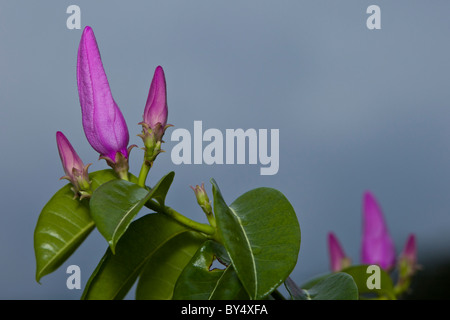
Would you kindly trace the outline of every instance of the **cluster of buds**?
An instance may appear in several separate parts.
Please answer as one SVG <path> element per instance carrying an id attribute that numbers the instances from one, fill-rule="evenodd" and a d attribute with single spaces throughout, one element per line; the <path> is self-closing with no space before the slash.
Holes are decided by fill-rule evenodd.
<path id="1" fill-rule="evenodd" d="M 87 139 L 92 148 L 100 154 L 99 159 L 104 159 L 109 166 L 113 168 L 120 178 L 128 180 L 129 162 L 130 151 L 135 145 L 128 146 L 129 142 L 129 134 L 126 122 L 119 107 L 113 98 L 104 68 L 96 39 L 92 28 L 88 26 L 83 30 L 78 50 L 77 61 L 77 84 L 80 103 L 81 107 L 83 128 Z M 142 125 L 143 129 L 141 136 L 145 146 L 145 162 L 148 166 L 152 165 L 155 158 L 161 151 L 162 138 L 167 127 L 167 105 L 165 75 L 162 68 L 158 65 L 153 78 L 144 112 Z M 88 196 L 90 188 L 88 180 L 87 169 L 62 133 L 58 132 L 57 137 L 58 147 L 66 176 L 71 181 L 75 193 L 82 196 Z"/>
<path id="2" fill-rule="evenodd" d="M 399 269 L 398 284 L 404 286 L 403 284 L 408 283 L 410 279 L 417 270 L 417 248 L 414 234 L 410 235 L 404 248 L 397 260 L 394 243 L 391 237 L 381 209 L 374 196 L 370 191 L 365 191 L 363 198 L 363 225 L 361 249 L 361 264 L 374 264 L 379 266 L 387 272 L 391 272 L 396 265 Z M 328 242 L 331 270 L 336 272 L 350 266 L 350 259 L 346 255 L 335 235 L 331 231 L 328 235 Z"/>

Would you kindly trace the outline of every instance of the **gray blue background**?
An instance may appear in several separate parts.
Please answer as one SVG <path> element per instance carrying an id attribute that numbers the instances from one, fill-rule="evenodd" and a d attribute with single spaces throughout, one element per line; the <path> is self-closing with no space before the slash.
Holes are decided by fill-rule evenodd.
<path id="1" fill-rule="evenodd" d="M 380 202 L 398 251 L 402 248 L 409 233 L 417 234 L 419 258 L 425 272 L 435 264 L 450 258 L 450 19 L 450 2 L 441 0 L 431 1 L 260 1 L 0 1 L 0 142 L 1 154 L 0 177 L 0 299 L 78 299 L 82 291 L 66 289 L 66 268 L 71 264 L 80 265 L 83 287 L 106 249 L 106 242 L 96 230 L 61 268 L 36 283 L 33 238 L 34 227 L 42 207 L 65 182 L 58 180 L 63 174 L 55 142 L 55 131 L 63 131 L 86 164 L 92 161 L 91 171 L 107 168 L 87 142 L 83 132 L 76 82 L 76 54 L 82 30 L 66 29 L 67 7 L 72 4 L 80 5 L 82 27 L 90 25 L 95 32 L 113 95 L 127 121 L 132 143 L 142 144 L 137 135 L 154 69 L 159 65 L 164 67 L 168 88 L 169 124 L 193 131 L 193 120 L 202 120 L 204 129 L 280 129 L 280 169 L 276 176 L 260 176 L 258 165 L 173 165 L 170 158 L 172 128 L 168 130 L 164 147 L 169 152 L 160 155 L 149 177 L 150 185 L 172 169 L 177 173 L 167 200 L 170 205 L 193 219 L 206 222 L 189 186 L 204 182 L 210 191 L 209 179 L 215 177 L 228 203 L 252 188 L 269 185 L 283 192 L 296 210 L 302 231 L 301 251 L 292 278 L 299 283 L 314 275 L 329 271 L 326 236 L 329 231 L 334 231 L 354 263 L 359 263 L 362 193 L 370 189 Z M 381 7 L 381 30 L 368 30 L 366 8 L 374 3 Z M 143 153 L 135 148 L 131 154 L 131 172 L 138 174 Z"/>

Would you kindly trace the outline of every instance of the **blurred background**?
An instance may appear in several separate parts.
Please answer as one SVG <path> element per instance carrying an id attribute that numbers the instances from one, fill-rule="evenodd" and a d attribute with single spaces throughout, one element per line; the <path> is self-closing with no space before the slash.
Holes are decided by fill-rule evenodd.
<path id="1" fill-rule="evenodd" d="M 291 202 L 297 213 L 302 233 L 301 247 L 297 265 L 291 276 L 298 284 L 329 269 L 326 235 L 330 231 L 335 232 L 349 257 L 359 264 L 360 254 L 362 194 L 369 189 L 378 198 L 399 254 L 410 232 L 416 234 L 422 270 L 415 279 L 411 298 L 448 298 L 450 259 L 450 56 L 450 2 L 441 0 L 431 2 L 414 0 L 282 1 L 114 1 L 0 1 L 0 146 L 1 150 L 0 279 L 0 299 L 79 299 L 82 290 L 68 290 L 66 268 L 73 263 L 80 266 L 83 287 L 108 246 L 96 229 L 60 269 L 36 282 L 33 234 L 40 211 L 53 194 L 67 182 L 58 180 L 63 174 L 56 146 L 55 133 L 62 130 L 85 163 L 93 162 L 90 171 L 108 168 L 87 142 L 83 132 L 76 82 L 76 56 L 82 29 L 88 24 L 95 32 L 112 92 L 128 123 L 131 144 L 143 144 L 137 135 L 154 69 L 160 64 L 165 70 L 168 91 L 169 123 L 192 132 L 194 120 L 203 120 L 203 129 L 280 129 L 280 168 L 276 175 L 260 176 L 259 165 L 174 165 L 170 157 L 172 128 L 166 131 L 164 150 L 169 151 L 159 156 L 147 180 L 151 185 L 172 169 L 177 173 L 167 199 L 169 205 L 193 219 L 207 222 L 189 186 L 204 183 L 210 191 L 210 178 L 215 177 L 228 204 L 249 189 L 265 186 L 279 189 Z M 368 30 L 366 9 L 373 3 L 381 7 L 381 30 Z M 81 30 L 66 28 L 67 7 L 74 4 L 81 8 Z M 143 151 L 135 148 L 131 153 L 130 172 L 138 174 L 142 160 Z"/>

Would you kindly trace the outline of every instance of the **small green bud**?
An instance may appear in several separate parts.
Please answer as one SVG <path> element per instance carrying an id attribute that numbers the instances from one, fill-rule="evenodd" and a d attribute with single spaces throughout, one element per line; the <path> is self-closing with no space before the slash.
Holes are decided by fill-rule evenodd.
<path id="1" fill-rule="evenodd" d="M 212 215 L 213 213 L 210 201 L 206 192 L 204 185 L 204 183 L 203 182 L 201 186 L 197 185 L 196 186 L 195 188 L 191 186 L 191 188 L 194 192 L 198 203 L 206 215 Z"/>

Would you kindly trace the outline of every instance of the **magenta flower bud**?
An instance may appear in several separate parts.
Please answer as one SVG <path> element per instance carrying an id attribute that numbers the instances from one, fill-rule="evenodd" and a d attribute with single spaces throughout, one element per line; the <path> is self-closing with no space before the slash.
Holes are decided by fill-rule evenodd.
<path id="1" fill-rule="evenodd" d="M 164 72 L 161 66 L 158 66 L 155 71 L 150 87 L 143 115 L 143 121 L 138 124 L 142 124 L 142 134 L 138 134 L 143 140 L 145 148 L 144 160 L 147 166 L 152 166 L 154 161 L 158 155 L 162 152 L 161 148 L 162 138 L 167 128 L 171 126 L 167 124 L 168 110 L 167 103 L 166 84 Z"/>
<path id="2" fill-rule="evenodd" d="M 93 30 L 88 25 L 84 30 L 79 44 L 77 66 L 77 80 L 79 96 L 82 113 L 82 121 L 85 134 L 90 145 L 111 165 L 119 161 L 116 157 L 128 159 L 129 150 L 127 148 L 129 140 L 129 135 L 127 126 L 124 118 L 120 110 L 112 96 L 109 85 L 103 66 L 99 50 Z"/>
<path id="3" fill-rule="evenodd" d="M 414 234 L 410 234 L 408 238 L 404 248 L 399 258 L 399 263 L 401 271 L 399 272 L 404 276 L 411 276 L 416 271 L 417 267 L 417 250 L 416 239 Z"/>
<path id="4" fill-rule="evenodd" d="M 333 272 L 337 272 L 349 266 L 350 266 L 351 262 L 349 258 L 345 255 L 344 251 L 341 246 L 337 238 L 334 234 L 335 233 L 330 232 L 328 235 L 328 245 L 330 261 L 330 267 Z"/>
<path id="5" fill-rule="evenodd" d="M 70 181 L 74 187 L 72 189 L 77 197 L 79 192 L 83 195 L 87 195 L 89 193 L 90 187 L 89 179 L 87 170 L 90 164 L 85 166 L 80 158 L 68 140 L 63 133 L 58 131 L 56 134 L 57 146 L 65 174 L 66 175 L 60 179 L 66 179 Z"/>
<path id="6" fill-rule="evenodd" d="M 154 129 L 159 122 L 161 129 L 165 127 L 167 123 L 168 112 L 167 99 L 166 88 L 166 84 L 164 72 L 161 66 L 158 66 L 155 71 L 150 87 L 149 92 L 144 111 L 143 118 L 143 122 L 147 124 L 150 128 Z"/>
<path id="7" fill-rule="evenodd" d="M 371 192 L 367 191 L 364 195 L 363 212 L 363 232 L 362 239 L 361 262 L 364 264 L 376 264 L 385 270 L 389 270 L 395 265 L 395 249 L 394 244 L 391 238 L 380 207 Z"/>

